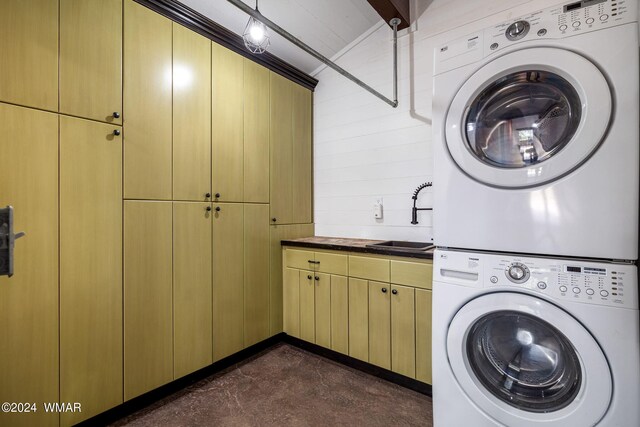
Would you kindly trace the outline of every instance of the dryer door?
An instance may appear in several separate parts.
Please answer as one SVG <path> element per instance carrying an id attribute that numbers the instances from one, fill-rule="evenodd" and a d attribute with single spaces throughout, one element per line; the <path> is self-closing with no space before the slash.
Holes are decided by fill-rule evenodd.
<path id="1" fill-rule="evenodd" d="M 447 352 L 451 368 L 460 386 L 470 399 L 490 417 L 506 425 L 531 426 L 554 422 L 564 425 L 594 425 L 606 414 L 612 395 L 612 381 L 611 372 L 602 350 L 588 331 L 573 317 L 554 305 L 533 296 L 510 292 L 483 295 L 473 300 L 460 309 L 449 326 L 447 337 Z"/>
<path id="2" fill-rule="evenodd" d="M 595 65 L 583 57 L 573 52 L 555 48 L 530 48 L 509 53 L 486 64 L 469 78 L 456 94 L 447 113 L 445 133 L 449 152 L 462 171 L 479 182 L 496 187 L 521 188 L 537 186 L 557 179 L 580 167 L 596 151 L 608 128 L 612 113 L 612 97 L 607 81 Z"/>

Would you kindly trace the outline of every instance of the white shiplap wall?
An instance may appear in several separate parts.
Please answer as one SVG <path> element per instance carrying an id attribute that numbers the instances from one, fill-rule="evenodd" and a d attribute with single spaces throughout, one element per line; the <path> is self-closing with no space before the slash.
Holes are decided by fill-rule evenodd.
<path id="1" fill-rule="evenodd" d="M 444 0 L 418 1 L 412 4 L 418 18 L 416 31 L 402 35 L 399 41 L 399 106 L 395 110 L 332 70 L 325 68 L 316 74 L 319 81 L 314 98 L 314 203 L 316 235 L 325 236 L 428 241 L 432 238 L 431 215 L 429 211 L 420 212 L 416 226 L 410 224 L 413 190 L 421 183 L 432 180 L 431 109 L 433 50 L 438 45 L 508 19 L 556 4 L 559 0 Z M 338 56 L 337 63 L 387 96 L 392 96 L 392 54 L 391 29 L 380 23 Z M 383 198 L 384 218 L 377 221 L 373 215 L 373 206 L 377 198 Z M 430 188 L 420 192 L 419 206 L 431 206 L 432 201 Z"/>

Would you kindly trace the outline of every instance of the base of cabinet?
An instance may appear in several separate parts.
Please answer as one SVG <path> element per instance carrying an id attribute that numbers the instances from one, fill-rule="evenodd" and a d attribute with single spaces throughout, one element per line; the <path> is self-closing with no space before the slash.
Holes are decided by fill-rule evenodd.
<path id="1" fill-rule="evenodd" d="M 286 334 L 282 334 L 284 342 L 323 357 L 363 372 L 377 377 L 428 396 L 432 396 L 432 387 L 431 385 L 380 367 L 318 345 L 308 342 Z"/>
<path id="2" fill-rule="evenodd" d="M 190 374 L 148 392 L 82 422 L 76 425 L 81 426 L 108 425 L 115 422 L 153 404 L 158 401 L 214 374 L 224 370 L 282 342 L 286 343 L 366 373 L 429 396 L 433 395 L 431 385 L 413 379 L 314 344 L 299 339 L 281 332 L 265 340 Z"/>

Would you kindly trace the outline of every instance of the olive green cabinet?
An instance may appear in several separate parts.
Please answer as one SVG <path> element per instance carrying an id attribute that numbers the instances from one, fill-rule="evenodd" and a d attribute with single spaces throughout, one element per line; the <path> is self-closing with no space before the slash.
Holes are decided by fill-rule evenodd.
<path id="1" fill-rule="evenodd" d="M 122 105 L 122 32 L 123 0 L 60 0 L 59 7 L 59 111 L 64 114 L 116 124 L 123 124 Z"/>
<path id="2" fill-rule="evenodd" d="M 271 73 L 270 86 L 271 90 L 270 127 L 271 153 L 270 170 L 270 200 L 272 221 L 277 224 L 304 223 L 312 223 L 312 95 L 310 91 L 275 73 Z"/>
<path id="3" fill-rule="evenodd" d="M 283 305 L 284 319 L 284 331 L 290 335 L 348 355 L 352 357 L 426 383 L 431 383 L 431 297 L 432 263 L 427 260 L 407 260 L 401 258 L 307 249 L 287 246 L 283 251 L 284 285 Z"/>

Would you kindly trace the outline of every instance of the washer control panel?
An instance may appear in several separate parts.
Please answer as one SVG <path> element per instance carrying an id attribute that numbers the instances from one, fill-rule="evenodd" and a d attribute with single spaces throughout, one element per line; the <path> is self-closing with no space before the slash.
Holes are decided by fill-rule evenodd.
<path id="1" fill-rule="evenodd" d="M 597 30 L 637 20 L 636 1 L 632 0 L 582 0 L 562 4 L 554 7 L 542 10 L 504 22 L 485 30 L 483 40 L 485 56 L 511 45 L 515 42 L 549 38 L 562 38 Z"/>
<path id="2" fill-rule="evenodd" d="M 511 254 L 476 253 L 442 250 L 437 250 L 434 257 L 434 280 L 468 286 L 488 288 L 492 287 L 519 288 L 545 295 L 552 298 L 577 302 L 638 309 L 638 299 L 637 266 L 630 264 L 621 264 L 568 259 L 557 259 L 519 256 Z"/>

